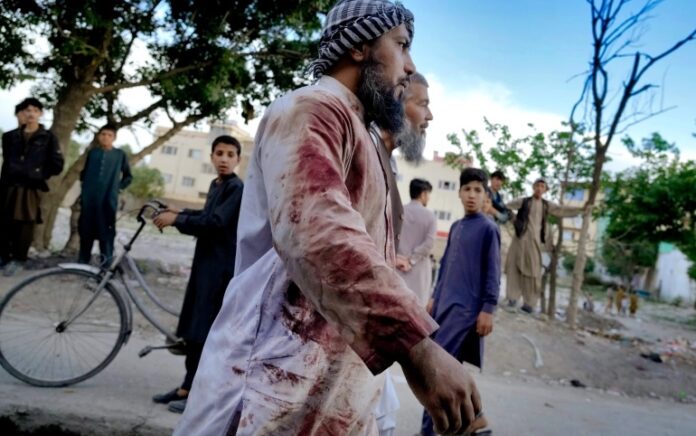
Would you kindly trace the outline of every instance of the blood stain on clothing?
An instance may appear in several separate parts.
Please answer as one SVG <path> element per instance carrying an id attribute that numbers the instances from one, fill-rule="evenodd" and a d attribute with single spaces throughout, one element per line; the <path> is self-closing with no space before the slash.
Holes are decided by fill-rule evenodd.
<path id="1" fill-rule="evenodd" d="M 282 369 L 274 365 L 267 363 L 263 363 L 264 370 L 269 379 L 271 383 L 288 382 L 293 386 L 294 386 L 301 382 L 301 377 L 291 372 Z"/>
<path id="2" fill-rule="evenodd" d="M 340 187 L 343 185 L 342 177 L 336 170 L 332 161 L 319 150 L 319 147 L 311 142 L 307 142 L 298 149 L 298 164 L 297 169 L 300 175 L 300 179 L 299 188 L 311 195 L 325 192 L 329 189 Z"/>
<path id="3" fill-rule="evenodd" d="M 289 330 L 298 335 L 303 342 L 311 341 L 319 344 L 327 355 L 332 356 L 342 353 L 347 346 L 338 333 L 323 317 L 314 307 L 314 306 L 304 295 L 295 283 L 291 282 L 286 292 L 286 298 L 287 304 L 282 305 L 283 322 Z"/>

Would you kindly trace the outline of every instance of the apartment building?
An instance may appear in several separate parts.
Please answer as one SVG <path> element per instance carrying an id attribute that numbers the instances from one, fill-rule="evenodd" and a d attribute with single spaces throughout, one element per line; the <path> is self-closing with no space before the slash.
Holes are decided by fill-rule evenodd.
<path id="1" fill-rule="evenodd" d="M 579 216 L 563 219 L 564 228 L 563 237 L 563 250 L 572 253 L 576 252 L 582 225 L 582 216 Z M 597 256 L 597 251 L 601 245 L 601 239 L 608 220 L 605 217 L 598 220 L 592 220 L 589 225 L 588 232 L 588 243 L 586 248 L 588 256 Z M 589 190 L 582 188 L 571 188 L 564 194 L 564 204 L 569 206 L 582 207 L 586 202 L 589 195 Z M 603 193 L 599 192 L 597 201 L 601 201 L 603 197 Z"/>
<path id="2" fill-rule="evenodd" d="M 211 123 L 208 132 L 204 132 L 192 130 L 182 130 L 159 148 L 152 155 L 148 165 L 161 171 L 165 181 L 165 191 L 164 198 L 178 205 L 194 207 L 201 207 L 205 201 L 211 180 L 215 179 L 216 173 L 210 161 L 211 145 L 213 140 L 220 135 L 230 135 L 238 139 L 242 146 L 242 160 L 236 172 L 243 180 L 251 156 L 254 144 L 253 137 L 232 120 L 224 123 Z M 158 127 L 155 134 L 160 135 L 167 131 L 167 127 Z"/>

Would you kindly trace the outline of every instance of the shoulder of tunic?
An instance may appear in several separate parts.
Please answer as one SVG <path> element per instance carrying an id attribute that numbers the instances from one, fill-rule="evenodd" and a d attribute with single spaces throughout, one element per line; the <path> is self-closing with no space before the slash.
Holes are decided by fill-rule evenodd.
<path id="1" fill-rule="evenodd" d="M 299 119 L 305 119 L 309 117 L 319 117 L 324 120 L 332 118 L 343 121 L 346 126 L 350 125 L 350 113 L 361 109 L 356 107 L 351 107 L 351 101 L 335 89 L 313 84 L 293 91 L 286 94 L 273 102 L 267 111 L 265 127 L 270 132 L 283 125 L 295 127 Z"/>
<path id="2" fill-rule="evenodd" d="M 235 174 L 233 176 L 224 181 L 223 185 L 225 189 L 237 189 L 243 187 L 244 185 L 243 181 Z M 214 185 L 215 181 L 215 180 L 211 181 Z"/>

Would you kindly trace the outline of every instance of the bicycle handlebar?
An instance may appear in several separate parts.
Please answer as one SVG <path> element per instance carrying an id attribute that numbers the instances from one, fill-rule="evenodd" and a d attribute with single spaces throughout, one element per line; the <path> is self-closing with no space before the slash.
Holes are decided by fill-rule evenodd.
<path id="1" fill-rule="evenodd" d="M 140 224 L 140 225 L 128 243 L 124 245 L 125 251 L 130 251 L 131 247 L 134 242 L 138 237 L 145 226 L 147 222 L 143 216 L 148 209 L 152 209 L 155 215 L 168 208 L 166 204 L 158 200 L 153 200 L 149 201 L 143 205 L 138 213 L 137 220 Z M 161 228 L 159 232 L 162 232 Z"/>
<path id="2" fill-rule="evenodd" d="M 168 207 L 166 204 L 158 200 L 153 199 L 144 204 L 141 208 L 137 216 L 137 221 L 141 223 L 141 224 L 145 224 L 145 220 L 143 216 L 147 209 L 152 209 L 156 213 L 160 212 Z"/>

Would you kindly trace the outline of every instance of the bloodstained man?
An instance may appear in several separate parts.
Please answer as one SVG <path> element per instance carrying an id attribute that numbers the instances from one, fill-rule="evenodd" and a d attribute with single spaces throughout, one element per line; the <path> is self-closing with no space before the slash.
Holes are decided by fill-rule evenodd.
<path id="1" fill-rule="evenodd" d="M 398 132 L 403 123 L 403 109 L 400 98 L 414 69 L 409 50 L 413 33 L 413 16 L 407 9 L 384 0 L 370 1 L 340 1 L 329 13 L 322 34 L 319 57 L 310 68 L 319 81 L 281 97 L 269 107 L 259 127 L 242 202 L 235 273 L 205 345 L 203 355 L 177 435 L 268 434 L 375 434 L 374 408 L 383 380 L 375 376 L 398 361 L 415 395 L 432 415 L 440 433 L 452 433 L 477 427 L 473 417 L 482 407 L 471 375 L 428 336 L 438 327 L 394 271 L 395 255 L 389 192 L 386 177 L 390 162 L 382 160 L 366 128 L 372 121 L 385 131 Z"/>

